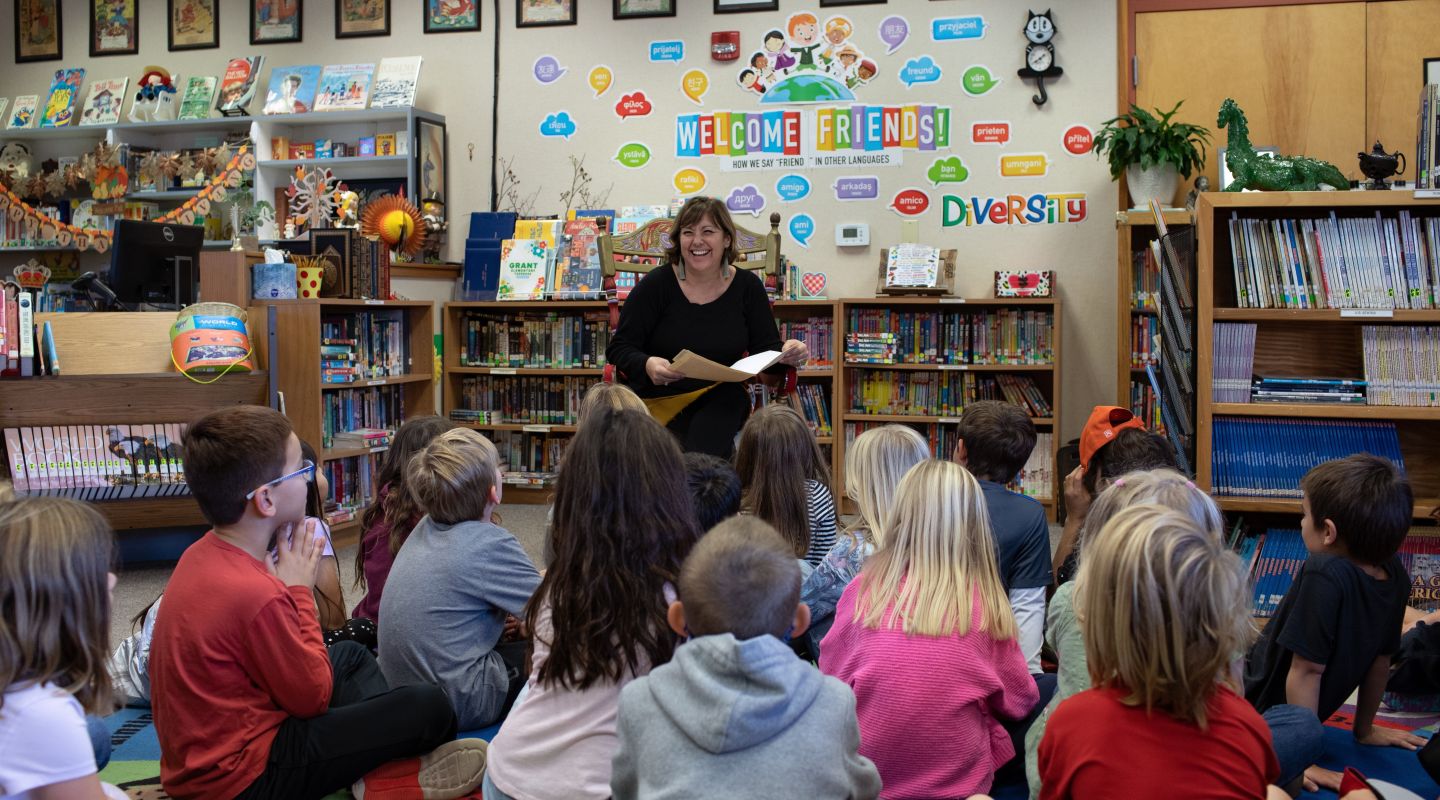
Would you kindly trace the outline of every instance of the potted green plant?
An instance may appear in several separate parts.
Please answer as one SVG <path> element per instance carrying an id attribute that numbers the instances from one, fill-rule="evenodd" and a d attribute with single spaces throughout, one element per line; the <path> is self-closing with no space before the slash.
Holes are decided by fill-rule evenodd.
<path id="1" fill-rule="evenodd" d="M 1101 130 L 1095 135 L 1093 148 L 1096 154 L 1107 158 L 1112 178 L 1116 180 L 1125 173 L 1133 207 L 1145 207 L 1153 197 L 1163 206 L 1171 206 L 1181 177 L 1188 178 L 1193 172 L 1203 168 L 1210 131 L 1202 126 L 1172 121 L 1184 101 L 1180 101 L 1168 113 L 1156 108 L 1152 114 L 1132 104 L 1129 112 L 1105 121 Z"/>

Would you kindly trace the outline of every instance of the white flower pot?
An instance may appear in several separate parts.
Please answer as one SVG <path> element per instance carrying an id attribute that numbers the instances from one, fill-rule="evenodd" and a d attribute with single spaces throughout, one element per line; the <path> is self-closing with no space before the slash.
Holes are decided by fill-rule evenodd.
<path id="1" fill-rule="evenodd" d="M 1127 185 L 1132 202 L 1132 208 L 1145 209 L 1149 207 L 1152 197 L 1164 208 L 1172 207 L 1179 183 L 1179 172 L 1173 165 L 1164 164 L 1144 170 L 1138 164 L 1132 164 L 1126 168 Z"/>

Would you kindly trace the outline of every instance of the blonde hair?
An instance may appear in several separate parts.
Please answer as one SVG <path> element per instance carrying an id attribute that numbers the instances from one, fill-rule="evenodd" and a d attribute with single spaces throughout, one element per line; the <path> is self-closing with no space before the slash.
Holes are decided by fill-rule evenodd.
<path id="1" fill-rule="evenodd" d="M 742 484 L 742 511 L 752 514 L 771 524 L 790 545 L 797 557 L 803 557 L 810 548 L 810 531 L 807 481 L 814 480 L 829 486 L 830 472 L 813 432 L 798 412 L 788 405 L 775 403 L 756 410 L 742 428 L 735 456 L 735 467 Z"/>
<path id="2" fill-rule="evenodd" d="M 1087 514 L 1079 546 L 1080 550 L 1079 558 L 1084 558 L 1089 531 L 1097 531 L 1104 527 L 1111 518 L 1130 506 L 1148 503 L 1155 503 L 1186 514 L 1199 526 L 1218 541 L 1223 541 L 1224 534 L 1222 514 L 1213 499 L 1182 474 L 1169 468 L 1127 473 L 1116 479 L 1096 497 Z"/>
<path id="3" fill-rule="evenodd" d="M 1151 710 L 1158 708 L 1181 720 L 1207 728 L 1206 708 L 1218 681 L 1230 681 L 1228 667 L 1234 655 L 1248 645 L 1253 629 L 1248 612 L 1247 580 L 1239 558 L 1188 514 L 1154 503 L 1144 503 L 1119 512 L 1091 538 L 1090 551 L 1077 576 L 1074 604 L 1082 632 L 1092 684 L 1129 691 L 1122 703 Z"/>
<path id="4" fill-rule="evenodd" d="M 1017 628 L 999 573 L 988 513 L 981 488 L 973 476 L 961 466 L 949 461 L 925 460 L 906 473 L 896 489 L 895 502 L 882 528 L 883 547 L 867 560 L 861 573 L 856 619 L 868 628 L 897 627 L 909 635 L 945 636 L 970 633 L 975 600 L 979 602 L 978 629 L 996 639 L 1013 639 Z"/>
<path id="5" fill-rule="evenodd" d="M 577 413 L 577 425 L 582 425 L 589 418 L 593 417 L 597 408 L 607 408 L 615 410 L 634 410 L 648 415 L 649 411 L 643 400 L 631 388 L 619 383 L 605 383 L 601 382 L 591 386 L 582 397 Z"/>
<path id="6" fill-rule="evenodd" d="M 494 444 L 476 431 L 466 428 L 455 428 L 440 435 L 411 459 L 406 469 L 406 483 L 421 508 L 437 523 L 451 525 L 466 521 L 482 519 L 499 467 L 499 454 Z"/>
<path id="7" fill-rule="evenodd" d="M 113 711 L 111 681 L 108 669 L 111 600 L 108 579 L 114 560 L 113 532 L 104 518 L 88 505 L 65 497 L 24 497 L 0 504 L 0 709 L 5 689 L 20 684 L 51 684 L 73 695 L 86 711 L 102 715 Z"/>
<path id="8" fill-rule="evenodd" d="M 915 465 L 930 458 L 929 446 L 925 438 L 912 428 L 904 425 L 890 424 L 865 431 L 847 447 L 845 478 L 845 495 L 857 504 L 858 514 L 844 531 L 858 543 L 867 541 L 879 547 L 884 545 L 881 532 L 885 513 L 890 508 L 896 488 L 904 474 Z"/>

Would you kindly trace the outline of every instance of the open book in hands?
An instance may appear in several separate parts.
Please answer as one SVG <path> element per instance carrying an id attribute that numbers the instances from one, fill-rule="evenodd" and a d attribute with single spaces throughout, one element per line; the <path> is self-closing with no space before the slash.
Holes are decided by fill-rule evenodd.
<path id="1" fill-rule="evenodd" d="M 781 351 L 769 350 L 744 357 L 728 367 L 698 355 L 688 350 L 682 350 L 671 363 L 671 368 L 690 378 L 723 382 L 741 382 L 751 378 L 779 361 L 783 355 Z"/>

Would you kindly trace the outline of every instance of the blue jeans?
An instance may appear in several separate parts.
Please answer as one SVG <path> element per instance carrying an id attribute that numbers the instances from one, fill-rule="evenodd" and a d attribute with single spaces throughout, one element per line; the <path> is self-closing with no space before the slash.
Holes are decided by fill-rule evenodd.
<path id="1" fill-rule="evenodd" d="M 1272 742 L 1280 768 L 1280 777 L 1277 783 L 1283 787 L 1303 774 L 1304 770 L 1317 762 L 1323 751 L 1323 727 L 1315 712 L 1296 705 L 1280 704 L 1267 709 L 1262 715 L 1271 732 Z"/>
<path id="2" fill-rule="evenodd" d="M 87 714 L 85 718 L 94 753 L 97 772 L 105 767 L 110 762 L 112 751 L 111 734 L 102 717 Z"/>

